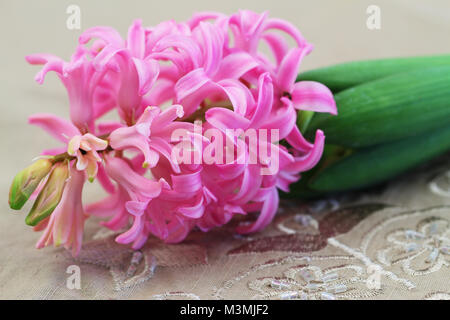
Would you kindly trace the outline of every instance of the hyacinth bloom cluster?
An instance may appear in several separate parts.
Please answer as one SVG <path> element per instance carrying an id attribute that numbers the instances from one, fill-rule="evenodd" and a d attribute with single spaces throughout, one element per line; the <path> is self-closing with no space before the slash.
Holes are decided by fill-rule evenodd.
<path id="1" fill-rule="evenodd" d="M 67 90 L 70 110 L 70 121 L 48 114 L 38 114 L 30 117 L 29 122 L 42 128 L 62 143 L 61 148 L 44 151 L 41 160 L 51 162 L 45 168 L 34 194 L 55 188 L 53 173 L 56 165 L 65 170 L 64 183 L 60 183 L 60 196 L 40 202 L 32 208 L 43 208 L 53 201 L 54 205 L 41 216 L 38 209 L 33 210 L 35 230 L 44 230 L 37 248 L 52 244 L 63 245 L 76 255 L 81 247 L 84 221 L 91 216 L 103 217 L 103 225 L 118 232 L 117 242 L 139 250 L 152 235 L 168 243 L 181 242 L 195 227 L 205 232 L 228 223 L 234 216 L 255 213 L 253 222 L 239 225 L 236 232 L 244 234 L 260 230 L 269 224 L 277 211 L 279 200 L 278 190 L 289 191 L 289 185 L 299 179 L 301 173 L 314 167 L 321 157 L 324 145 L 324 134 L 319 129 L 313 142 L 305 141 L 296 124 L 303 111 L 337 113 L 332 93 L 323 84 L 307 81 L 295 82 L 301 61 L 313 48 L 289 22 L 248 11 L 241 11 L 230 16 L 217 13 L 199 13 L 186 22 L 165 21 L 154 27 L 144 27 L 139 19 L 134 21 L 124 39 L 115 29 L 108 27 L 92 27 L 80 35 L 78 47 L 69 62 L 48 54 L 36 54 L 25 57 L 29 63 L 43 66 L 35 80 L 42 84 L 47 73 L 53 71 L 59 77 Z M 277 166 L 272 166 L 266 158 L 251 162 L 252 151 L 248 139 L 228 134 L 230 130 L 265 132 L 265 138 L 258 135 L 251 142 L 277 156 Z M 87 180 L 99 182 L 108 195 L 98 203 L 82 204 L 82 189 Z M 195 158 L 200 161 L 181 161 L 175 156 L 181 144 L 190 148 L 189 160 Z M 105 121 L 103 115 L 117 113 L 117 121 Z M 208 150 L 214 161 L 203 159 Z M 213 137 L 205 133 L 215 130 Z"/>

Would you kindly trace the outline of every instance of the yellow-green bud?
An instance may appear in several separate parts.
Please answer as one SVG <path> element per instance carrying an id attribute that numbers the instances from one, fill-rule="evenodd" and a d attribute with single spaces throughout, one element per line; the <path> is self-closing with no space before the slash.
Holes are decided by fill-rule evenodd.
<path id="1" fill-rule="evenodd" d="M 10 188 L 9 197 L 9 204 L 12 209 L 18 210 L 22 208 L 25 203 L 37 187 L 42 179 L 47 176 L 53 166 L 53 162 L 48 158 L 44 158 L 38 160 L 28 167 L 19 172 L 15 177 Z"/>
<path id="2" fill-rule="evenodd" d="M 69 175 L 69 170 L 67 161 L 64 161 L 55 165 L 46 183 L 35 201 L 31 210 L 25 220 L 27 225 L 34 226 L 47 217 L 53 212 L 61 200 L 66 181 Z"/>

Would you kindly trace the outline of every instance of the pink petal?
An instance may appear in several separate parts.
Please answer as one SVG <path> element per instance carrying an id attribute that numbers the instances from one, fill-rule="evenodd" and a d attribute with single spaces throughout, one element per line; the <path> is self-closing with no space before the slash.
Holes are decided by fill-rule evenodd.
<path id="1" fill-rule="evenodd" d="M 172 183 L 173 189 L 175 192 L 183 194 L 184 193 L 194 193 L 202 188 L 201 171 L 200 171 L 188 174 L 176 175 L 172 175 Z"/>
<path id="2" fill-rule="evenodd" d="M 61 60 L 60 58 L 54 55 L 43 53 L 39 53 L 41 54 L 35 54 L 27 55 L 25 58 L 27 62 L 33 65 L 42 65 L 47 63 L 48 61 L 53 60 Z"/>
<path id="3" fill-rule="evenodd" d="M 241 82 L 237 80 L 233 79 L 226 79 L 218 82 L 218 83 L 228 97 L 233 107 L 234 111 L 242 115 L 245 115 L 247 111 L 247 106 L 254 103 L 253 97 L 249 89 Z"/>
<path id="4" fill-rule="evenodd" d="M 37 125 L 46 131 L 51 135 L 60 141 L 66 143 L 74 136 L 80 134 L 79 130 L 70 122 L 57 116 L 50 114 L 46 114 L 42 113 L 40 114 L 36 114 L 29 117 L 28 122 L 33 125 Z"/>
<path id="5" fill-rule="evenodd" d="M 326 112 L 337 116 L 337 111 L 336 104 L 331 91 L 324 85 L 320 83 L 312 81 L 302 81 L 295 84 L 292 92 L 291 93 L 292 97 L 292 101 L 295 108 L 299 110 L 305 110 L 319 112 Z"/>
<path id="6" fill-rule="evenodd" d="M 301 172 L 307 171 L 313 168 L 319 161 L 322 155 L 324 146 L 325 136 L 321 130 L 317 130 L 314 145 L 308 154 L 302 157 L 295 157 L 295 162 L 289 165 L 284 168 L 288 171 Z"/>
<path id="7" fill-rule="evenodd" d="M 205 75 L 204 69 L 200 68 L 192 71 L 179 79 L 175 86 L 175 90 L 178 102 L 180 101 L 198 90 L 203 86 L 211 80 Z"/>
<path id="8" fill-rule="evenodd" d="M 258 63 L 252 56 L 245 52 L 240 51 L 240 52 L 230 54 L 222 59 L 219 69 L 214 77 L 215 80 L 228 79 L 238 79 L 251 70 L 257 67 Z"/>
<path id="9" fill-rule="evenodd" d="M 262 128 L 270 130 L 279 130 L 278 134 L 280 140 L 285 138 L 291 132 L 293 128 L 296 124 L 296 112 L 291 103 L 288 99 L 282 98 L 287 105 L 276 110 L 262 126 Z"/>
<path id="10" fill-rule="evenodd" d="M 123 233 L 115 238 L 116 242 L 123 244 L 127 244 L 133 242 L 139 235 L 142 231 L 143 230 L 144 224 L 142 221 L 142 216 L 137 216 L 139 217 L 135 217 L 132 227 L 127 231 Z"/>
<path id="11" fill-rule="evenodd" d="M 148 204 L 148 202 L 132 201 L 127 201 L 125 205 L 126 208 L 129 213 L 135 216 L 141 216 L 144 212 Z"/>
<path id="12" fill-rule="evenodd" d="M 294 126 L 293 130 L 291 132 L 286 138 L 287 141 L 291 146 L 300 151 L 307 152 L 313 148 L 313 145 L 306 140 L 301 133 L 298 127 Z"/>
<path id="13" fill-rule="evenodd" d="M 130 50 L 132 56 L 139 58 L 143 58 L 145 50 L 145 31 L 142 25 L 142 20 L 136 18 L 133 22 L 128 31 L 127 46 L 128 50 Z"/>
<path id="14" fill-rule="evenodd" d="M 265 30 L 274 29 L 280 30 L 285 32 L 291 36 L 296 42 L 299 47 L 302 48 L 308 47 L 307 53 L 308 53 L 312 50 L 312 46 L 308 44 L 300 32 L 295 26 L 288 22 L 284 20 L 275 18 L 272 18 L 267 20 L 267 22 L 265 26 Z"/>
<path id="15" fill-rule="evenodd" d="M 275 188 L 271 188 L 270 192 L 268 193 L 261 210 L 260 214 L 255 222 L 249 225 L 240 226 L 235 230 L 241 234 L 245 234 L 261 230 L 269 224 L 272 220 L 278 208 L 279 199 L 278 192 Z"/>
<path id="16" fill-rule="evenodd" d="M 272 110 L 273 98 L 273 87 L 271 78 L 269 73 L 265 73 L 260 76 L 259 80 L 258 89 L 258 99 L 256 109 L 252 117 L 251 121 L 250 126 L 254 128 L 258 128 L 262 123 L 265 120 L 270 116 Z"/>
<path id="17" fill-rule="evenodd" d="M 52 71 L 56 72 L 59 76 L 63 76 L 64 71 L 63 71 L 65 64 L 65 62 L 59 59 L 57 60 L 51 60 L 46 63 L 45 64 L 41 70 L 37 73 L 35 77 L 35 81 L 41 84 L 44 82 L 44 78 L 48 72 Z"/>
<path id="18" fill-rule="evenodd" d="M 192 219 L 196 219 L 200 218 L 203 214 L 205 209 L 205 207 L 203 203 L 203 197 L 199 197 L 199 198 L 198 202 L 194 205 L 190 207 L 182 207 L 178 208 L 178 212 L 187 217 Z"/>
<path id="19" fill-rule="evenodd" d="M 224 37 L 222 32 L 218 27 L 209 23 L 201 22 L 200 23 L 197 30 L 201 31 L 200 32 L 204 51 L 204 58 L 203 67 L 206 74 L 210 75 L 215 73 L 222 59 L 222 54 L 224 42 Z"/>
<path id="20" fill-rule="evenodd" d="M 274 33 L 267 33 L 263 35 L 263 40 L 265 40 L 269 46 L 274 55 L 277 64 L 280 64 L 283 59 L 286 55 L 289 49 L 289 47 L 287 43 L 282 36 Z"/>
<path id="21" fill-rule="evenodd" d="M 295 81 L 297 77 L 301 61 L 304 56 L 306 51 L 300 48 L 292 48 L 287 54 L 282 61 L 279 68 L 277 76 L 277 80 L 278 86 L 282 91 L 290 93 L 292 91 Z"/>
<path id="22" fill-rule="evenodd" d="M 238 201 L 241 203 L 246 203 L 252 199 L 258 191 L 261 186 L 262 178 L 260 171 L 260 167 L 255 165 L 249 165 L 245 170 L 239 192 L 231 199 L 234 201 Z"/>
<path id="23" fill-rule="evenodd" d="M 143 95 L 147 93 L 151 88 L 156 81 L 158 77 L 159 73 L 159 63 L 154 60 L 150 60 L 146 61 L 135 58 L 132 58 L 134 64 L 137 72 L 139 83 L 139 90 L 138 94 Z"/>
<path id="24" fill-rule="evenodd" d="M 123 46 L 124 42 L 122 38 L 118 32 L 114 28 L 101 26 L 96 26 L 98 27 L 93 27 L 88 29 L 83 32 L 79 38 L 79 44 L 85 44 L 93 38 L 98 38 L 109 44 L 112 44 L 117 47 Z"/>
<path id="25" fill-rule="evenodd" d="M 172 34 L 173 35 L 168 35 L 159 40 L 155 46 L 153 51 L 162 51 L 166 49 L 172 48 L 176 48 L 183 51 L 187 54 L 187 58 L 192 62 L 192 66 L 194 69 L 199 67 L 199 63 L 198 59 L 202 56 L 200 48 L 194 40 L 186 36 L 182 35 Z"/>
<path id="26" fill-rule="evenodd" d="M 223 131 L 224 132 L 228 129 L 242 129 L 244 130 L 248 128 L 250 121 L 244 117 L 231 110 L 224 108 L 211 108 L 205 113 L 205 117 L 206 121 L 215 127 Z"/>
<path id="27" fill-rule="evenodd" d="M 179 118 L 182 118 L 184 115 L 183 107 L 180 105 L 172 105 L 160 113 L 152 122 L 151 127 L 151 131 L 155 133 L 160 131 L 170 124 L 175 120 Z"/>

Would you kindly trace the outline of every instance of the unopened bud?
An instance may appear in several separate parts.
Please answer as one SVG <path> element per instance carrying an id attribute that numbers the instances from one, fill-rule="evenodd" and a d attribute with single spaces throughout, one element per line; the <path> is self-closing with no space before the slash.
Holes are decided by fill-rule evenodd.
<path id="1" fill-rule="evenodd" d="M 29 198 L 34 191 L 38 186 L 40 182 L 50 171 L 52 167 L 53 163 L 50 158 L 44 158 L 38 160 L 28 167 L 19 172 L 15 177 L 10 188 L 9 197 L 9 204 L 12 209 L 18 210 L 22 208 L 25 203 Z"/>
<path id="2" fill-rule="evenodd" d="M 55 165 L 46 183 L 37 198 L 31 210 L 25 220 L 27 225 L 34 226 L 47 217 L 52 213 L 59 203 L 61 199 L 66 181 L 69 175 L 69 170 L 67 162 L 65 161 Z"/>

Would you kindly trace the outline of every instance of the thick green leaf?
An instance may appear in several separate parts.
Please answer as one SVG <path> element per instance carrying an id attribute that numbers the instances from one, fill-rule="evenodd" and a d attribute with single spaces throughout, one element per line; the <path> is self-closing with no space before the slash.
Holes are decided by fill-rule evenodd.
<path id="1" fill-rule="evenodd" d="M 332 192 L 356 189 L 371 186 L 385 181 L 396 176 L 401 173 L 450 150 L 450 126 L 448 126 L 416 137 L 412 137 L 391 143 L 358 150 L 358 151 L 332 164 L 319 172 L 309 179 L 307 184 L 308 189 L 319 192 Z"/>
<path id="2" fill-rule="evenodd" d="M 338 117 L 325 114 L 315 114 L 310 122 L 305 135 L 311 139 L 317 129 L 323 129 L 327 138 L 325 142 L 352 148 L 359 148 L 389 142 L 424 133 L 434 129 L 450 125 L 450 66 L 442 66 L 395 75 L 363 84 L 343 91 L 335 95 L 338 111 Z"/>
<path id="3" fill-rule="evenodd" d="M 302 73 L 298 76 L 298 81 L 305 80 L 317 81 L 322 83 L 329 87 L 334 93 L 363 83 L 378 79 L 395 74 L 411 71 L 415 69 L 427 68 L 435 66 L 450 65 L 450 55 L 439 55 L 437 56 L 430 56 L 403 58 L 396 58 L 373 60 L 349 62 L 313 70 Z"/>

